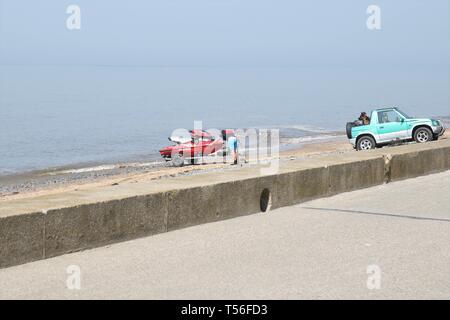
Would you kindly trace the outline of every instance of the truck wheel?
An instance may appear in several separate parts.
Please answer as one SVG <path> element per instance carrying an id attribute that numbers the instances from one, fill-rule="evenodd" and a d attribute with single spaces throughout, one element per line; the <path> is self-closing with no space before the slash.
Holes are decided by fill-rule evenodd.
<path id="1" fill-rule="evenodd" d="M 417 129 L 414 134 L 414 140 L 418 143 L 422 143 L 426 142 L 434 140 L 433 139 L 433 135 L 430 129 L 426 128 L 427 127 L 423 127 L 418 129 Z"/>
<path id="2" fill-rule="evenodd" d="M 363 138 L 358 139 L 357 148 L 358 151 L 365 150 L 375 149 L 376 148 L 376 144 L 374 139 L 372 137 L 368 136 L 361 137 Z"/>
<path id="3" fill-rule="evenodd" d="M 183 155 L 181 154 L 174 154 L 172 157 L 171 161 L 173 166 L 178 167 L 182 167 L 184 165 L 185 159 Z"/>

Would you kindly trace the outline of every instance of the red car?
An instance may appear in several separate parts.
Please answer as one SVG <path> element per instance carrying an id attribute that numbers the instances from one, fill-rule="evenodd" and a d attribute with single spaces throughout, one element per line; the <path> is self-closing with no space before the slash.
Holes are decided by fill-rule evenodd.
<path id="1" fill-rule="evenodd" d="M 214 154 L 225 155 L 226 151 L 226 145 L 225 141 L 230 134 L 234 134 L 233 130 L 228 130 L 228 129 L 213 133 L 203 130 L 180 130 L 178 136 L 176 131 L 169 139 L 170 141 L 174 142 L 174 145 L 165 147 L 159 151 L 162 157 L 167 161 L 171 161 L 174 166 L 180 167 L 184 165 L 185 160 L 189 160 L 193 164 L 197 163 L 198 159 L 204 156 L 212 155 Z"/>

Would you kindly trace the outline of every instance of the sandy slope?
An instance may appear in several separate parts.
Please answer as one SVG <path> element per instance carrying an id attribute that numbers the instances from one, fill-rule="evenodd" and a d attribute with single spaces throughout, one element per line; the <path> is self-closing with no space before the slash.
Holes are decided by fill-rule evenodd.
<path id="1" fill-rule="evenodd" d="M 150 180 L 165 179 L 180 175 L 186 175 L 202 173 L 206 174 L 210 171 L 237 169 L 229 164 L 217 163 L 212 164 L 190 165 L 179 168 L 167 166 L 149 168 L 143 167 L 142 170 L 127 171 L 119 170 L 113 171 L 106 175 L 92 175 L 85 179 L 79 179 L 74 175 L 62 178 L 63 183 L 46 184 L 36 183 L 30 188 L 24 188 L 12 193 L 6 193 L 0 194 L 0 201 L 15 199 L 21 199 L 38 195 L 48 195 L 73 190 L 83 190 L 91 187 Z M 280 160 L 306 157 L 312 157 L 325 154 L 337 154 L 349 152 L 356 152 L 344 137 L 340 139 L 326 142 L 303 144 L 280 153 Z M 22 181 L 37 179 L 35 175 L 28 177 L 21 177 Z M 39 179 L 49 182 L 45 179 L 54 179 L 54 175 L 42 178 L 42 173 Z M 448 131 L 442 139 L 446 139 L 450 138 L 450 134 Z M 243 162 L 239 166 L 247 166 L 252 164 Z M 14 185 L 14 181 L 9 180 L 8 183 Z"/>

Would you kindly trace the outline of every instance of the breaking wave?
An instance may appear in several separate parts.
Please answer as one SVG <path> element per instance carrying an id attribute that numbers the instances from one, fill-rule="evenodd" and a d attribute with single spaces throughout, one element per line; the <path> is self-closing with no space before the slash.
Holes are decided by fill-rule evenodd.
<path id="1" fill-rule="evenodd" d="M 296 144 L 309 143 L 321 141 L 332 140 L 341 138 L 345 137 L 345 133 L 337 131 L 309 125 L 292 125 L 288 126 L 280 126 L 280 145 L 292 145 Z"/>

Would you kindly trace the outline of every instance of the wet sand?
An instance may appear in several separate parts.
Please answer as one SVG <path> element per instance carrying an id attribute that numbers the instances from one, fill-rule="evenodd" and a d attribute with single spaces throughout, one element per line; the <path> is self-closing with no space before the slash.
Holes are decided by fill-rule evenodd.
<path id="1" fill-rule="evenodd" d="M 97 186 L 114 185 L 120 184 L 125 182 L 130 183 L 141 181 L 164 179 L 182 175 L 205 174 L 211 171 L 224 170 L 234 170 L 240 167 L 253 165 L 242 160 L 238 166 L 233 166 L 229 164 L 224 164 L 223 161 L 209 164 L 189 165 L 179 168 L 160 162 L 136 163 L 127 163 L 112 165 L 107 165 L 81 169 L 70 169 L 66 168 L 28 173 L 0 178 L 0 201 L 25 198 L 38 195 L 46 195 L 75 190 L 82 190 Z M 345 136 L 326 141 L 306 143 L 291 146 L 289 149 L 281 151 L 279 155 L 280 161 L 287 161 L 304 157 L 312 157 L 327 154 L 331 155 L 352 152 L 356 152 L 349 143 Z M 448 131 L 442 139 L 450 138 Z"/>

